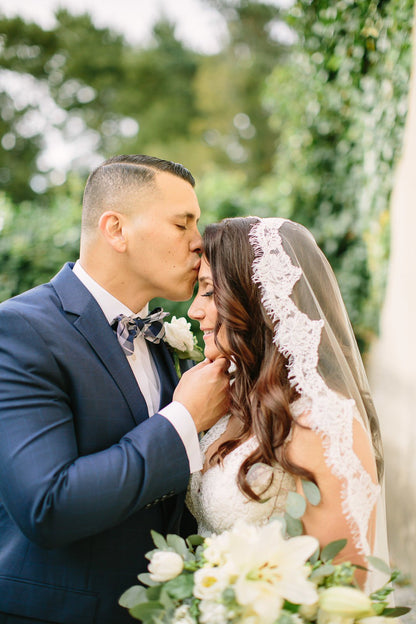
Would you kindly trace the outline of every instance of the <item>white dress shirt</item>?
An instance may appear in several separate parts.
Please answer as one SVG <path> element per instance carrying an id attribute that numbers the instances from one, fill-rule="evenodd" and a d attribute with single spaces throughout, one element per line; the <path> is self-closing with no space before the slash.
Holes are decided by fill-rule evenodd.
<path id="1" fill-rule="evenodd" d="M 174 401 L 159 411 L 160 397 L 160 381 L 155 364 L 147 346 L 147 342 L 143 336 L 137 336 L 134 340 L 134 353 L 130 356 L 126 356 L 147 406 L 150 417 L 157 412 L 168 419 L 179 435 L 184 445 L 188 458 L 191 473 L 202 470 L 202 462 L 197 431 L 193 420 L 187 409 L 180 402 Z M 129 308 L 119 301 L 92 278 L 83 268 L 78 260 L 73 268 L 73 272 L 94 297 L 101 308 L 108 322 L 111 323 L 120 313 L 129 316 L 136 315 Z M 143 317 L 148 314 L 148 304 L 137 314 Z"/>

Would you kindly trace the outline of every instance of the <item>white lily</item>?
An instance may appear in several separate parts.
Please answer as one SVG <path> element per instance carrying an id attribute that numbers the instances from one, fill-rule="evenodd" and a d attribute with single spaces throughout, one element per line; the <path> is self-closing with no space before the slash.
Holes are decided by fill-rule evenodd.
<path id="1" fill-rule="evenodd" d="M 283 539 L 281 525 L 276 520 L 253 531 L 251 527 L 238 526 L 230 541 L 230 558 L 233 562 L 238 576 L 234 586 L 237 600 L 241 605 L 250 607 L 262 620 L 265 624 L 272 624 L 277 618 L 285 599 L 294 603 L 313 604 L 317 602 L 318 597 L 315 585 L 307 579 L 309 571 L 306 561 L 318 547 L 318 541 L 310 536 L 301 536 L 287 540 Z M 244 535 L 244 543 L 238 538 Z"/>

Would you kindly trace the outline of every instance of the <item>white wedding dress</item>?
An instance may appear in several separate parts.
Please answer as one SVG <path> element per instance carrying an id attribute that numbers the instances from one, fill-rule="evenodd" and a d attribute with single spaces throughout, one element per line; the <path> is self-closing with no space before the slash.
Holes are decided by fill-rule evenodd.
<path id="1" fill-rule="evenodd" d="M 289 492 L 296 491 L 295 478 L 278 464 L 271 466 L 264 464 L 256 464 L 249 470 L 248 481 L 254 492 L 261 496 L 262 503 L 249 498 L 238 488 L 237 477 L 240 466 L 258 445 L 256 437 L 252 436 L 225 456 L 222 464 L 216 464 L 203 471 L 199 471 L 191 475 L 186 496 L 186 504 L 198 524 L 198 534 L 205 537 L 231 529 L 238 519 L 258 526 L 267 523 L 271 518 L 284 514 Z M 225 415 L 203 437 L 200 442 L 202 461 L 204 463 L 207 451 L 224 433 L 228 425 L 229 415 Z M 378 520 L 375 554 L 388 563 L 388 554 L 384 514 L 382 512 Z M 374 569 L 367 579 L 366 586 L 367 592 L 375 591 L 385 583 L 388 577 Z M 300 398 L 290 406 L 294 420 L 303 414 L 309 403 L 307 399 Z M 389 597 L 390 606 L 394 606 L 394 599 Z M 291 439 L 290 433 L 287 442 Z"/>
<path id="2" fill-rule="evenodd" d="M 248 481 L 254 492 L 261 496 L 262 503 L 249 498 L 238 488 L 237 477 L 241 465 L 258 445 L 256 437 L 252 436 L 224 457 L 223 464 L 217 464 L 209 468 L 204 472 L 200 471 L 191 475 L 186 500 L 186 504 L 198 523 L 198 534 L 206 537 L 213 533 L 218 534 L 231 528 L 240 518 L 251 524 L 258 525 L 267 523 L 272 516 L 284 515 L 288 493 L 296 490 L 295 479 L 278 464 L 272 467 L 265 464 L 256 464 L 249 471 Z M 222 418 L 205 434 L 200 443 L 203 463 L 207 450 L 226 430 L 229 418 L 228 414 Z M 292 405 L 291 412 L 296 419 L 303 411 L 302 400 L 298 400 Z"/>

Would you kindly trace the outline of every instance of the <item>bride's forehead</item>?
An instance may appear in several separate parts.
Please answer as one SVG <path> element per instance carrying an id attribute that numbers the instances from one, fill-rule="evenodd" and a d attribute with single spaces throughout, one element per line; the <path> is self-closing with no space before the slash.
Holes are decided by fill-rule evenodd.
<path id="1" fill-rule="evenodd" d="M 199 282 L 205 281 L 208 279 L 212 281 L 212 272 L 209 264 L 204 256 L 201 258 L 201 262 L 198 277 Z"/>

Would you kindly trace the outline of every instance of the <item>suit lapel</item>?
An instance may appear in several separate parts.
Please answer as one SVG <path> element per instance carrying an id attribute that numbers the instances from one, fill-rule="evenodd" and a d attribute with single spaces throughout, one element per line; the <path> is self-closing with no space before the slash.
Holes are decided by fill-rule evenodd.
<path id="1" fill-rule="evenodd" d="M 114 332 L 108 323 L 100 307 L 96 301 L 85 287 L 72 272 L 72 265 L 67 263 L 51 282 L 61 300 L 63 308 L 67 315 L 68 319 L 87 341 L 96 355 L 100 359 L 119 388 L 129 406 L 134 421 L 137 425 L 148 417 L 147 406 L 127 359 L 120 347 Z M 161 376 L 161 385 L 163 389 L 163 382 Z"/>
<path id="2" fill-rule="evenodd" d="M 176 372 L 173 361 L 166 344 L 163 341 L 158 344 L 148 342 L 148 347 L 155 363 L 159 377 L 161 389 L 160 398 L 159 410 L 172 401 L 172 393 L 178 382 L 178 378 Z"/>

